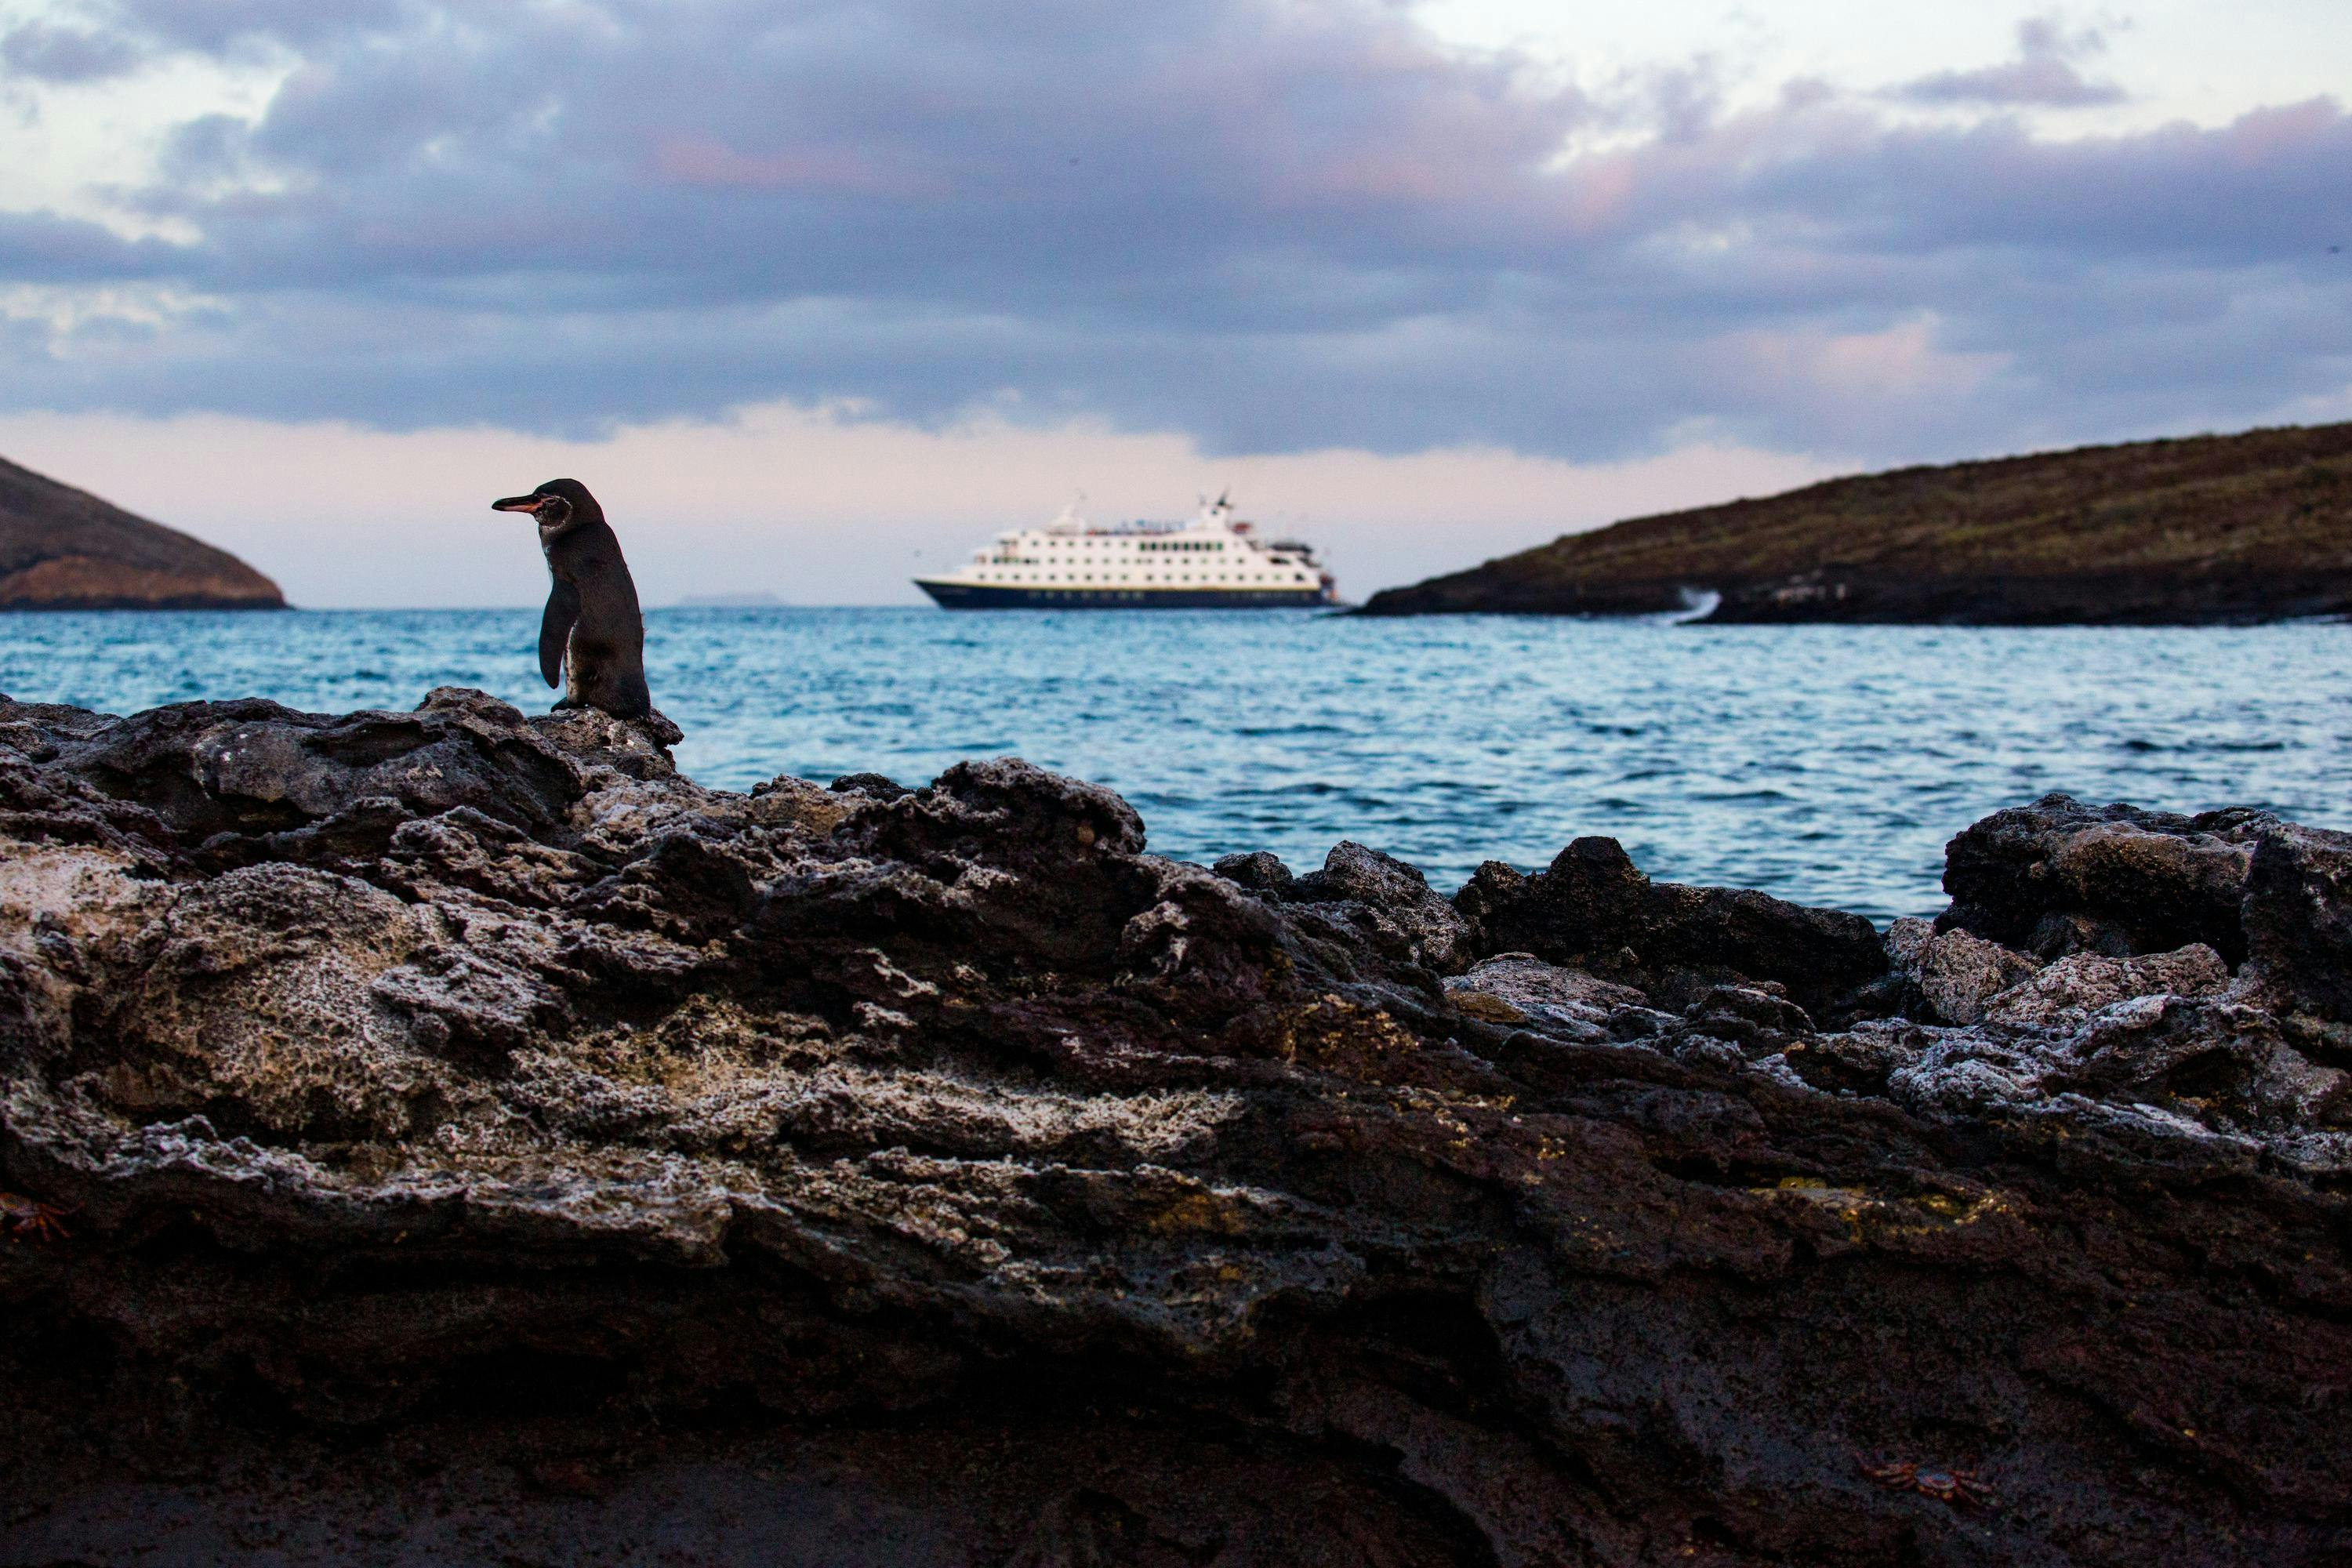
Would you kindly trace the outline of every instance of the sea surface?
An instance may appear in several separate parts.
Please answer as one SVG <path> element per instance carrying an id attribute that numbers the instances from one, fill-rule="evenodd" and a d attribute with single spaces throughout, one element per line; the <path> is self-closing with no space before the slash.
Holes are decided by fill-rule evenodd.
<path id="1" fill-rule="evenodd" d="M 2245 629 L 1716 627 L 1658 621 L 1460 617 L 1378 621 L 1305 612 L 948 613 L 927 608 L 753 608 L 650 612 L 646 661 L 657 705 L 687 731 L 677 761 L 698 781 L 736 790 L 784 772 L 819 780 L 867 770 L 919 784 L 959 759 L 1013 754 L 1118 789 L 1143 816 L 1154 851 L 1192 860 L 1263 847 L 1307 870 L 1340 838 L 1353 838 L 1411 860 L 1448 890 L 1486 858 L 1538 868 L 1578 835 L 1612 835 L 1658 879 L 1754 888 L 1885 918 L 1937 910 L 1943 843 L 1979 816 L 2053 791 L 2187 811 L 2252 803 L 2318 826 L 2352 826 L 2352 625 L 2292 624 Z M 121 712 L 168 702 L 257 694 L 311 710 L 413 707 L 434 685 L 476 685 L 536 712 L 551 701 L 535 668 L 536 610 L 0 615 L 0 691 Z"/>

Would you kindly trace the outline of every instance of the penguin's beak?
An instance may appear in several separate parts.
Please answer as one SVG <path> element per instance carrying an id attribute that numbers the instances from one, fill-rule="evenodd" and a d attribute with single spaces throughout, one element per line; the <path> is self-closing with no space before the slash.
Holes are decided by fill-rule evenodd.
<path id="1" fill-rule="evenodd" d="M 501 511 L 535 513 L 539 509 L 555 498 L 535 493 L 499 500 L 492 503 L 494 510 Z"/>

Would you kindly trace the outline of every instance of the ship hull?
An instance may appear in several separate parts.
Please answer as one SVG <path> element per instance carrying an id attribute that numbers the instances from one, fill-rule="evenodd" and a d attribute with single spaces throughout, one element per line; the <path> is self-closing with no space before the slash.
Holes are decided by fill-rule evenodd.
<path id="1" fill-rule="evenodd" d="M 918 578 L 915 583 L 940 606 L 950 609 L 984 609 L 1038 608 L 1104 610 L 1298 608 L 1326 606 L 1332 603 L 1319 588 L 1252 590 L 1049 587 L 960 584 Z"/>

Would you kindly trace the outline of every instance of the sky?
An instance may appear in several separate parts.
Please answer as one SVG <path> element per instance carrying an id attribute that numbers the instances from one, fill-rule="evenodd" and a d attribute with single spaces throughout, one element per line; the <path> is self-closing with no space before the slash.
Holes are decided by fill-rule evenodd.
<path id="1" fill-rule="evenodd" d="M 307 605 L 531 604 L 545 582 L 529 527 L 487 503 L 563 472 L 604 499 L 646 601 L 762 589 L 795 603 L 914 603 L 908 577 L 1072 500 L 1097 521 L 1180 517 L 1228 486 L 1245 513 L 1317 540 L 1351 597 L 1628 515 L 1773 491 L 1843 471 L 2352 414 L 2352 8 L 2336 0 L 2155 0 L 2095 8 L 1825 0 L 1594 6 L 1504 0 L 1171 0 L 1137 8 L 1026 0 L 815 5 L 740 0 L 0 0 L 0 453 L 238 552 Z"/>

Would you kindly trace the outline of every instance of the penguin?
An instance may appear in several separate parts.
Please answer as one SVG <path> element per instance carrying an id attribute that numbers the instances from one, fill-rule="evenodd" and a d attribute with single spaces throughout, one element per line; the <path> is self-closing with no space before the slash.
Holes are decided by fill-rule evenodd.
<path id="1" fill-rule="evenodd" d="M 557 479 L 540 485 L 532 493 L 494 500 L 493 510 L 532 514 L 552 580 L 540 630 L 540 668 L 549 686 L 565 689 L 555 710 L 591 707 L 625 721 L 646 718 L 653 710 L 643 663 L 643 619 L 634 583 L 616 538 L 593 496 L 574 479 Z"/>

